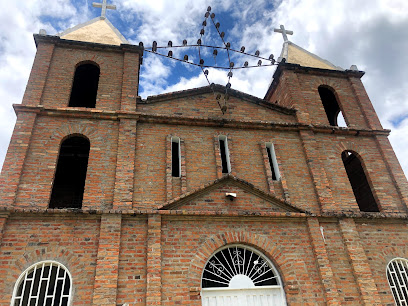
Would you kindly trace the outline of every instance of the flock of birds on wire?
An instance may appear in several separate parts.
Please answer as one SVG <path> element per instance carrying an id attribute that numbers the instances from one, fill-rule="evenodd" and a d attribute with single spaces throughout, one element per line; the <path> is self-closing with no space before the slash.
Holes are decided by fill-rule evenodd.
<path id="1" fill-rule="evenodd" d="M 227 102 L 229 98 L 229 91 L 231 87 L 230 79 L 233 77 L 233 70 L 238 69 L 260 67 L 274 65 L 276 62 L 273 54 L 270 54 L 268 58 L 261 57 L 258 49 L 254 54 L 246 53 L 243 45 L 240 50 L 232 49 L 230 42 L 226 42 L 224 38 L 226 33 L 220 31 L 220 23 L 214 20 L 216 14 L 211 13 L 211 9 L 210 5 L 207 9 L 200 33 L 200 37 L 195 44 L 188 45 L 187 40 L 183 40 L 182 45 L 173 45 L 172 41 L 168 42 L 167 46 L 162 47 L 157 45 L 157 41 L 154 41 L 151 48 L 144 48 L 145 51 L 181 62 L 184 62 L 191 65 L 200 67 L 206 79 L 223 114 L 227 111 Z M 211 68 L 228 70 L 227 78 L 228 78 L 223 99 L 219 93 L 217 94 L 214 89 L 214 83 L 210 82 L 208 77 L 209 73 L 208 69 L 204 68 Z M 214 60 L 218 54 L 218 50 L 225 50 L 228 58 L 228 66 L 206 65 L 201 54 L 201 48 L 212 48 Z M 159 53 L 157 49 L 180 48 L 185 48 L 188 47 L 196 47 L 198 50 L 199 64 L 188 60 L 188 54 L 184 55 L 183 59 L 178 58 L 173 56 L 173 51 L 169 50 L 167 55 Z M 205 32 L 205 28 L 207 25 L 207 21 L 209 17 L 223 43 L 223 47 L 202 44 L 202 39 Z M 249 65 L 248 61 L 244 62 L 243 66 L 235 66 L 235 62 L 231 61 L 230 52 L 234 52 L 257 58 L 258 60 L 256 65 Z M 143 42 L 139 42 L 139 46 L 144 47 Z M 267 64 L 263 64 L 264 60 Z"/>

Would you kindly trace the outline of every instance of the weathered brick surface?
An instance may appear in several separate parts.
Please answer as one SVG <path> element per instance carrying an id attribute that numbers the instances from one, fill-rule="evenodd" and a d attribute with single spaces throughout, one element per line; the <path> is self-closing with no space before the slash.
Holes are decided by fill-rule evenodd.
<path id="1" fill-rule="evenodd" d="M 374 281 L 370 267 L 362 244 L 354 220 L 348 218 L 339 220 L 339 225 L 351 264 L 356 282 L 361 295 L 362 302 L 366 305 L 381 305 L 381 303 L 376 284 Z"/>
<path id="2" fill-rule="evenodd" d="M 118 267 L 119 263 L 121 226 L 122 216 L 119 214 L 106 214 L 101 216 L 99 236 L 99 241 L 97 257 L 93 296 L 93 305 L 114 305 L 116 302 L 117 287 L 118 279 Z"/>
<path id="3" fill-rule="evenodd" d="M 406 223 L 408 184 L 383 130 L 381 126 L 359 79 L 350 72 L 332 72 L 283 66 L 278 84 L 267 98 L 273 105 L 259 99 L 235 92 L 229 100 L 227 115 L 222 115 L 212 93 L 206 88 L 162 95 L 142 101 L 138 96 L 139 55 L 129 46 L 103 47 L 92 44 L 59 41 L 54 46 L 46 37 L 38 40 L 38 50 L 22 105 L 17 107 L 17 121 L 0 179 L 0 276 L 0 305 L 9 305 L 16 279 L 27 267 L 41 260 L 57 260 L 68 268 L 73 278 L 73 305 L 122 305 L 200 305 L 201 277 L 205 263 L 214 252 L 225 245 L 238 243 L 250 246 L 264 253 L 275 265 L 281 276 L 288 305 L 358 305 L 393 304 L 385 274 L 386 265 L 393 257 L 408 257 Z M 91 143 L 82 211 L 47 210 L 61 141 L 71 135 L 84 135 Z M 350 150 L 360 155 L 371 188 L 382 213 L 360 215 L 341 157 L 343 150 Z M 96 109 L 67 108 L 76 65 L 83 62 L 94 62 L 101 68 Z M 349 129 L 330 128 L 317 89 L 321 85 L 333 87 Z M 226 177 L 224 183 L 204 191 L 199 189 L 222 177 L 217 135 L 227 135 L 233 177 Z M 171 135 L 181 138 L 181 178 L 171 177 Z M 282 180 L 273 182 L 265 148 L 266 141 L 274 144 Z M 290 206 L 274 205 L 273 196 L 288 202 L 308 213 L 287 212 Z M 225 192 L 237 192 L 237 198 L 232 202 L 225 198 Z"/>
<path id="4" fill-rule="evenodd" d="M 394 301 L 392 297 L 386 274 L 386 265 L 393 259 L 399 257 L 404 258 L 408 258 L 408 250 L 407 243 L 408 231 L 407 222 L 405 221 L 372 222 L 367 222 L 367 220 L 363 220 L 355 224 L 359 233 L 361 244 L 365 251 L 366 256 L 371 269 L 374 281 L 377 287 L 380 298 L 383 305 L 394 305 Z"/>
<path id="5" fill-rule="evenodd" d="M 147 235 L 146 240 L 147 240 L 146 261 L 146 305 L 161 305 L 162 295 L 162 250 L 161 235 L 162 237 L 161 215 L 148 215 Z"/>
<path id="6" fill-rule="evenodd" d="M 46 85 L 49 80 L 49 68 L 51 64 L 52 59 L 54 55 L 55 45 L 50 43 L 42 43 L 37 46 L 37 51 L 36 55 L 27 85 L 25 93 L 23 97 L 22 104 L 26 105 L 35 106 L 40 105 L 44 89 Z"/>
<path id="7" fill-rule="evenodd" d="M 122 220 L 122 224 L 120 248 L 118 284 L 117 303 L 120 304 L 129 303 L 129 305 L 145 305 L 146 301 L 146 288 L 147 276 L 146 271 L 147 237 L 147 218 L 143 216 L 139 217 L 128 217 L 124 216 Z"/>
<path id="8" fill-rule="evenodd" d="M 197 218 L 186 220 L 175 217 L 167 217 L 163 219 L 162 238 L 162 273 L 163 277 L 162 284 L 162 305 L 174 305 L 181 303 L 188 305 L 199 305 L 199 298 L 193 289 L 201 286 L 201 274 L 207 260 L 218 248 L 227 244 L 240 243 L 251 245 L 266 254 L 276 265 L 280 273 L 286 289 L 286 297 L 289 303 L 297 305 L 310 303 L 311 304 L 324 304 L 324 297 L 321 285 L 314 261 L 314 256 L 311 250 L 310 241 L 305 223 L 272 221 L 268 222 L 260 222 L 256 219 L 251 220 L 239 219 L 216 219 Z M 184 243 L 178 243 L 181 238 Z"/>
<path id="9" fill-rule="evenodd" d="M 96 109 L 116 111 L 121 109 L 122 85 L 122 78 L 125 78 L 128 86 L 128 82 L 125 76 L 123 76 L 123 54 L 116 52 L 112 52 L 92 50 L 79 50 L 74 48 L 56 47 L 53 56 L 48 74 L 48 80 L 45 86 L 41 104 L 47 107 L 67 107 L 69 102 L 73 81 L 75 70 L 79 64 L 88 62 L 95 63 L 100 69 L 100 76 L 99 80 L 96 104 Z M 130 99 L 127 96 L 132 94 L 127 92 L 126 99 Z"/>
<path id="10" fill-rule="evenodd" d="M 17 214 L 8 219 L 0 248 L 0 269 L 1 273 L 0 282 L 0 305 L 9 305 L 14 286 L 21 273 L 30 266 L 42 260 L 56 260 L 67 267 L 72 276 L 74 294 L 73 299 L 73 305 L 91 305 L 92 299 L 98 243 L 100 217 L 86 217 L 82 215 L 56 215 L 52 216 Z"/>
<path id="11" fill-rule="evenodd" d="M 52 188 L 52 184 L 58 157 L 61 142 L 70 135 L 82 135 L 90 139 L 90 148 L 83 204 L 83 208 L 108 208 L 112 207 L 118 140 L 118 123 L 114 121 L 107 121 L 101 120 L 95 121 L 73 118 L 66 118 L 43 116 L 37 119 L 29 148 L 29 152 L 24 165 L 15 205 L 19 207 L 38 207 L 47 208 Z"/>
<path id="12" fill-rule="evenodd" d="M 308 218 L 308 228 L 313 248 L 317 263 L 318 270 L 320 275 L 321 281 L 324 289 L 326 300 L 327 305 L 341 305 L 337 288 L 327 252 L 325 244 L 325 239 L 322 232 L 319 222 L 317 218 Z"/>
<path id="13" fill-rule="evenodd" d="M 339 296 L 342 305 L 362 305 L 361 296 L 359 292 L 345 244 L 342 237 L 338 222 L 319 222 L 322 228 L 325 241 L 325 245 L 331 268 L 333 273 L 333 277 L 337 287 Z"/>
<path id="14" fill-rule="evenodd" d="M 27 156 L 27 152 L 29 147 L 34 125 L 36 120 L 36 113 L 24 113 L 26 112 L 17 114 L 17 120 L 6 156 L 0 178 L 0 201 L 1 205 L 10 207 L 14 204 L 22 173 L 23 168 L 25 164 Z"/>
<path id="15" fill-rule="evenodd" d="M 280 122 L 295 122 L 294 116 L 264 107 L 250 102 L 244 101 L 235 97 L 231 97 L 228 101 L 228 111 L 223 115 L 213 93 L 207 93 L 202 95 L 186 95 L 185 97 L 174 99 L 169 98 L 165 100 L 155 101 L 150 102 L 149 98 L 146 104 L 138 104 L 136 109 L 140 112 L 167 115 L 188 116 L 192 116 L 200 118 L 206 118 L 204 117 L 238 120 L 256 120 Z"/>

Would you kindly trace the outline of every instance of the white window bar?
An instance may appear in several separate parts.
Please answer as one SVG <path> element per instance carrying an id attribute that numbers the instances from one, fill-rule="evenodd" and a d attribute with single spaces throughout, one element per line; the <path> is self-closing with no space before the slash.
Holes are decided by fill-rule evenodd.
<path id="1" fill-rule="evenodd" d="M 230 157 L 230 153 L 228 148 L 228 144 L 227 137 L 223 135 L 219 135 L 218 137 L 219 143 L 220 153 L 221 159 L 222 173 L 230 173 L 231 171 Z"/>
<path id="2" fill-rule="evenodd" d="M 277 181 L 280 180 L 280 176 L 278 164 L 275 153 L 274 146 L 271 142 L 267 142 L 266 144 L 266 148 L 268 157 L 269 163 L 271 169 L 272 175 L 272 179 Z"/>
<path id="3" fill-rule="evenodd" d="M 233 245 L 222 249 L 215 253 L 208 261 L 203 271 L 202 280 L 202 288 L 228 288 L 232 279 L 236 276 L 243 275 L 250 279 L 255 286 L 273 286 L 282 287 L 278 273 L 268 259 L 258 252 L 249 247 L 240 245 Z"/>
<path id="4" fill-rule="evenodd" d="M 43 306 L 47 305 L 60 306 L 66 306 L 70 305 L 72 285 L 71 280 L 71 276 L 68 270 L 60 263 L 53 261 L 42 261 L 31 266 L 22 273 L 18 279 L 15 285 L 10 306 L 24 306 L 28 305 Z"/>
<path id="5" fill-rule="evenodd" d="M 389 285 L 391 289 L 395 302 L 397 306 L 408 306 L 408 260 L 403 258 L 394 258 L 389 262 L 387 266 L 386 273 Z"/>

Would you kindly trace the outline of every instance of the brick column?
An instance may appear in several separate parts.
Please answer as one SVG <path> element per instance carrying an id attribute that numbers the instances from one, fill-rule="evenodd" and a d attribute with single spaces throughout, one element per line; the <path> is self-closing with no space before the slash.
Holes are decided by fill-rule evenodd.
<path id="1" fill-rule="evenodd" d="M 25 105 L 36 106 L 41 104 L 41 100 L 43 92 L 46 82 L 50 65 L 54 50 L 54 44 L 42 43 L 40 42 L 37 47 L 37 51 L 32 68 L 25 92 L 23 97 L 22 104 Z"/>
<path id="2" fill-rule="evenodd" d="M 161 215 L 157 214 L 148 216 L 147 251 L 147 266 L 146 268 L 147 274 L 146 305 L 161 305 Z"/>
<path id="3" fill-rule="evenodd" d="M 321 211 L 336 210 L 336 204 L 334 201 L 327 176 L 325 170 L 320 161 L 319 145 L 312 131 L 301 130 L 299 133 L 302 143 L 306 157 L 306 161 L 311 175 L 312 177 L 315 189 L 318 199 L 320 205 Z"/>
<path id="4" fill-rule="evenodd" d="M 9 214 L 8 212 L 1 212 L 0 215 L 0 246 L 2 241 L 2 240 L 5 229 L 6 224 Z"/>
<path id="5" fill-rule="evenodd" d="M 129 210 L 132 209 L 133 197 L 134 177 L 136 142 L 136 137 L 137 121 L 133 119 L 120 118 L 119 127 L 118 148 L 117 155 L 115 181 L 113 209 Z"/>
<path id="6" fill-rule="evenodd" d="M 336 284 L 334 278 L 324 241 L 321 233 L 318 219 L 315 217 L 312 218 L 308 218 L 308 227 L 314 253 L 317 261 L 317 265 L 324 290 L 325 294 L 326 300 L 327 305 L 341 305 L 338 293 Z"/>
<path id="7" fill-rule="evenodd" d="M 14 203 L 27 153 L 28 151 L 32 133 L 35 123 L 36 117 L 36 113 L 30 112 L 19 112 L 17 116 L 17 120 L 3 166 L 0 178 L 0 206 L 12 206 Z"/>
<path id="8" fill-rule="evenodd" d="M 138 80 L 140 64 L 139 63 L 139 59 L 140 57 L 138 53 L 126 52 L 124 54 L 124 63 L 123 72 L 122 87 L 121 106 L 121 110 L 126 112 L 131 111 L 136 111 L 136 100 L 138 89 Z"/>
<path id="9" fill-rule="evenodd" d="M 386 166 L 392 180 L 395 186 L 398 193 L 403 206 L 402 212 L 408 212 L 408 183 L 400 164 L 390 143 L 387 136 L 383 136 L 377 135 L 375 138 L 376 142 Z"/>
<path id="10" fill-rule="evenodd" d="M 377 115 L 373 106 L 368 96 L 363 84 L 359 78 L 355 77 L 350 77 L 349 79 L 358 103 L 369 128 L 374 129 L 382 129 L 382 126 Z"/>
<path id="11" fill-rule="evenodd" d="M 356 282 L 363 301 L 365 305 L 381 305 L 381 300 L 375 283 L 372 274 L 368 261 L 360 240 L 354 220 L 350 218 L 339 220 L 340 228 L 351 264 Z"/>
<path id="12" fill-rule="evenodd" d="M 121 224 L 122 216 L 119 214 L 104 214 L 101 218 L 99 241 L 94 287 L 93 300 L 93 305 L 116 305 L 117 286 L 118 276 L 118 269 L 120 248 Z"/>

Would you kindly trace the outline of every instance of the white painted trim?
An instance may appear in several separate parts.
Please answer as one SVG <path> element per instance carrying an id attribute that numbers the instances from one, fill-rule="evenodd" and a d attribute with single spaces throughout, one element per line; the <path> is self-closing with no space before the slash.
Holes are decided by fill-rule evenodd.
<path id="1" fill-rule="evenodd" d="M 221 158 L 222 159 L 221 152 L 220 140 L 223 140 L 225 145 L 225 151 L 227 167 L 228 173 L 231 173 L 230 153 L 229 149 L 228 144 L 227 136 L 223 135 L 219 135 L 218 138 L 220 149 L 220 154 Z M 221 161 L 222 164 L 222 160 L 221 160 Z"/>
<path id="2" fill-rule="evenodd" d="M 272 143 L 273 142 L 267 142 L 265 145 L 265 147 L 270 149 L 271 155 L 272 165 L 269 166 L 272 166 L 275 174 L 276 180 L 277 181 L 279 181 L 281 177 L 280 175 L 278 163 L 276 157 L 274 146 Z"/>
<path id="3" fill-rule="evenodd" d="M 65 272 L 68 276 L 70 281 L 70 287 L 68 297 L 68 301 L 67 305 L 71 305 L 72 303 L 72 286 L 73 284 L 72 277 L 68 269 L 62 264 L 56 261 L 52 260 L 44 260 L 46 261 L 41 261 L 34 264 L 28 267 L 25 271 L 21 273 L 15 284 L 13 291 L 12 300 L 11 298 L 10 306 L 14 306 L 17 292 L 21 282 L 24 280 L 25 281 L 27 280 L 27 275 L 29 271 L 34 269 L 37 270 L 38 268 L 46 266 L 52 264 L 58 267 L 58 268 L 56 276 L 58 277 L 59 269 L 63 268 Z M 48 281 L 47 283 L 47 287 L 46 291 L 47 291 L 49 283 Z M 22 294 L 24 291 L 25 286 L 25 282 L 23 289 Z M 51 268 L 49 272 L 51 276 Z M 63 283 L 64 285 L 65 283 L 65 277 Z M 62 290 L 64 290 L 64 286 L 62 286 Z M 55 282 L 55 287 L 57 283 L 58 282 Z M 36 305 L 40 306 L 44 305 L 40 305 L 36 304 Z M 20 300 L 20 304 L 21 306 L 21 302 Z M 45 298 L 44 303 L 46 300 Z M 32 284 L 33 286 L 33 281 Z M 37 302 L 38 304 L 38 299 Z"/>

